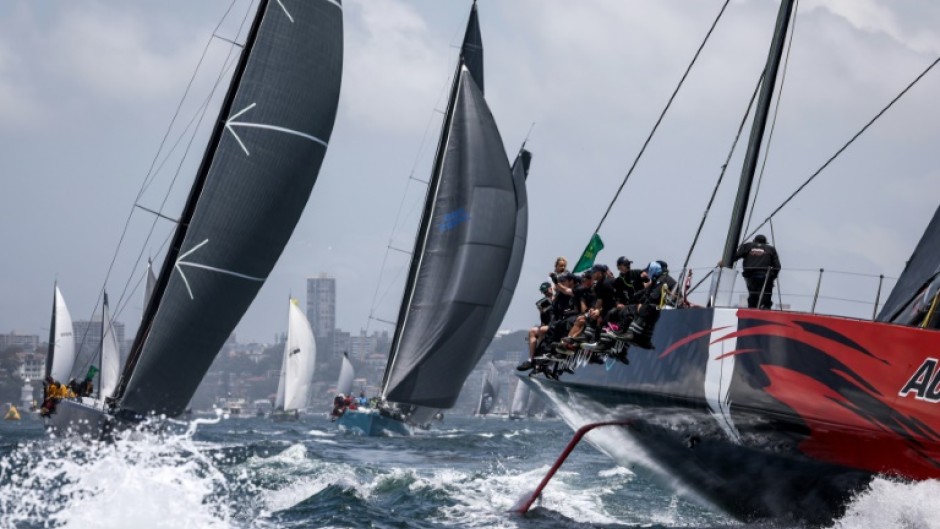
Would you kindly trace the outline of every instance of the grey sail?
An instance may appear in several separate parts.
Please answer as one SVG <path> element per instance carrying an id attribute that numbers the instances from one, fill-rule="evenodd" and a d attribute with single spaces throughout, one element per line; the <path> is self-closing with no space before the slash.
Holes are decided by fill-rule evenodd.
<path id="1" fill-rule="evenodd" d="M 209 366 L 249 306 L 281 254 L 305 206 L 323 160 L 334 122 L 340 88 L 343 48 L 342 6 L 338 0 L 313 0 L 302 2 L 270 2 L 262 0 L 218 121 L 157 282 L 116 394 L 118 413 L 131 416 L 160 412 L 172 416 L 183 412 Z"/>
<path id="2" fill-rule="evenodd" d="M 484 84 L 484 61 L 483 48 L 476 3 L 474 0 L 471 10 L 467 25 L 463 42 L 461 48 L 461 56 L 464 64 L 469 71 L 481 93 L 485 93 Z"/>
<path id="3" fill-rule="evenodd" d="M 940 286 L 940 208 L 938 208 L 895 285 L 878 316 L 877 321 L 905 324 L 921 324 Z"/>
<path id="4" fill-rule="evenodd" d="M 476 414 L 479 415 L 486 415 L 490 413 L 494 410 L 498 396 L 498 391 L 497 382 L 498 377 L 495 365 L 491 362 L 483 376 L 480 400 Z"/>
<path id="5" fill-rule="evenodd" d="M 495 303 L 485 331 L 481 336 L 484 350 L 490 344 L 500 326 L 512 300 L 521 273 L 527 240 L 528 226 L 528 208 L 527 203 L 526 180 L 531 160 L 531 153 L 522 148 L 512 166 L 513 183 L 516 194 L 516 227 L 510 260 L 504 278 L 502 288 Z"/>
<path id="6" fill-rule="evenodd" d="M 511 257 L 516 230 L 516 193 L 507 157 L 496 124 L 476 83 L 461 60 L 452 90 L 419 232 L 383 384 L 383 397 L 393 402 L 444 409 L 452 407 L 465 380 L 484 352 L 481 342 L 503 284 Z"/>

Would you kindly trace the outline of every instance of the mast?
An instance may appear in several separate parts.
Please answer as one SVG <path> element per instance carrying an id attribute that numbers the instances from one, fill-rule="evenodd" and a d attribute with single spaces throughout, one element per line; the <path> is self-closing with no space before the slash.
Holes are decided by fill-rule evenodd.
<path id="1" fill-rule="evenodd" d="M 106 292 L 104 292 L 104 298 L 102 306 L 101 337 L 99 345 L 99 350 L 98 354 L 99 358 L 98 367 L 98 387 L 99 397 L 104 397 L 101 394 L 101 390 L 103 386 L 102 380 L 103 374 L 103 356 L 106 333 L 107 328 L 105 320 L 108 315 L 107 310 L 108 301 Z"/>
<path id="2" fill-rule="evenodd" d="M 54 282 L 53 297 L 53 307 L 49 335 L 49 340 L 45 367 L 45 371 L 44 384 L 45 382 L 45 377 L 50 376 L 52 372 L 56 338 L 56 323 L 57 301 L 57 282 Z"/>
<path id="3" fill-rule="evenodd" d="M 414 294 L 417 281 L 417 275 L 427 244 L 437 196 L 443 171 L 445 154 L 450 135 L 463 68 L 465 68 L 483 92 L 483 50 L 476 3 L 474 0 L 468 20 L 447 106 L 438 145 L 430 183 L 426 194 L 425 205 L 418 231 L 409 269 L 409 273 L 399 312 L 399 317 L 393 338 L 382 386 L 382 395 L 386 393 L 390 374 L 398 353 Z"/>
<path id="4" fill-rule="evenodd" d="M 785 39 L 794 5 L 794 0 L 781 0 L 775 30 L 764 72 L 763 80 L 740 179 L 727 238 L 722 256 L 722 267 L 731 268 L 734 254 L 739 246 L 753 179 L 757 165 L 765 127 L 776 83 L 776 79 L 785 44 Z"/>
<path id="5" fill-rule="evenodd" d="M 458 62 L 442 128 L 442 132 L 437 149 L 432 177 L 426 194 L 425 205 L 412 255 L 408 277 L 399 312 L 399 318 L 396 327 L 383 380 L 382 395 L 386 393 L 389 376 L 397 356 L 404 328 L 407 323 L 411 301 L 413 297 L 417 279 L 417 273 L 425 250 L 434 212 L 435 201 L 440 184 L 447 144 L 450 137 L 450 131 L 464 62 L 462 55 Z"/>
<path id="6" fill-rule="evenodd" d="M 151 298 L 147 300 L 144 315 L 132 346 L 130 354 L 114 394 L 115 400 L 119 400 L 122 396 L 143 350 L 144 343 L 152 325 L 180 253 L 188 226 L 194 214 L 198 200 L 206 181 L 216 151 L 225 129 L 226 117 L 230 115 L 238 87 L 257 37 L 263 16 L 270 0 L 260 0 L 256 14 L 221 108 L 214 128 L 173 238 L 154 288 Z"/>

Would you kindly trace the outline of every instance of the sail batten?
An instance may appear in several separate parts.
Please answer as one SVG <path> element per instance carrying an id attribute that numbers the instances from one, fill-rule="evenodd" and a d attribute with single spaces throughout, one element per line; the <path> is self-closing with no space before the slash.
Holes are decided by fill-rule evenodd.
<path id="1" fill-rule="evenodd" d="M 342 64 L 342 12 L 329 2 L 290 3 L 290 18 L 282 10 L 281 2 L 262 1 L 202 165 L 139 331 L 118 392 L 120 410 L 132 415 L 163 413 L 173 416 L 183 411 L 210 364 L 254 298 L 282 252 L 306 204 L 324 156 L 335 119 Z"/>

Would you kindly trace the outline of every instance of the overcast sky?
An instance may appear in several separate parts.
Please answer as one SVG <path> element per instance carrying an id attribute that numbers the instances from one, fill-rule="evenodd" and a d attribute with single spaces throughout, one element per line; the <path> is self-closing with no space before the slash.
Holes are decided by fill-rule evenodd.
<path id="1" fill-rule="evenodd" d="M 164 212 L 177 216 L 205 144 L 205 122 L 182 163 L 189 128 L 232 46 L 210 37 L 231 0 L 110 2 L 4 0 L 0 10 L 0 332 L 48 333 L 53 281 L 57 280 L 76 320 L 90 317 L 129 215 L 167 128 L 207 43 L 207 55 L 159 161 L 167 160 L 140 197 L 139 204 L 157 210 L 170 189 Z M 722 4 L 723 0 L 503 0 L 478 3 L 485 50 L 486 95 L 511 157 L 533 122 L 529 242 L 520 283 L 503 328 L 523 328 L 534 323 L 537 288 L 559 254 L 574 263 Z M 305 300 L 305 278 L 324 272 L 337 278 L 338 327 L 355 332 L 366 327 L 381 273 L 383 278 L 374 312 L 381 319 L 395 319 L 407 257 L 393 251 L 382 269 L 387 244 L 410 248 L 424 189 L 408 176 L 426 180 L 439 129 L 440 111 L 471 2 L 467 1 L 345 0 L 345 63 L 339 111 L 331 143 L 307 208 L 281 259 L 237 329 L 239 340 L 269 341 L 285 330 L 288 293 Z M 774 220 L 774 235 L 784 268 L 780 289 L 795 308 L 807 308 L 818 268 L 897 277 L 940 200 L 940 104 L 940 71 L 933 71 Z M 754 216 L 762 219 L 940 53 L 940 4 L 929 0 L 801 1 L 779 112 Z M 612 264 L 621 253 L 638 262 L 664 258 L 678 272 L 765 60 L 778 3 L 770 0 L 734 0 L 600 232 L 607 246 L 597 261 Z M 136 210 L 106 285 L 115 306 L 122 297 L 120 319 L 134 329 L 142 307 L 138 254 L 162 262 L 161 246 L 172 226 L 160 220 L 149 242 L 145 239 L 154 217 Z M 692 261 L 694 267 L 711 267 L 721 255 L 744 146 L 735 155 Z M 819 311 L 870 315 L 871 305 L 830 299 L 874 300 L 877 279 L 826 274 Z M 249 3 L 238 0 L 218 34 L 234 39 Z M 214 118 L 219 98 L 214 98 L 206 122 Z M 404 202 L 402 220 L 393 232 L 397 211 Z M 389 328 L 373 321 L 369 329 Z"/>

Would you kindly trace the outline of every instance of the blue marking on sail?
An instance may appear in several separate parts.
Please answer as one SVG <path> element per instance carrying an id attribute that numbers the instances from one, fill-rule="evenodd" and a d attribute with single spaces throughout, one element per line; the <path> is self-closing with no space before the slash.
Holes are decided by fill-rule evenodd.
<path id="1" fill-rule="evenodd" d="M 455 228 L 466 221 L 470 220 L 470 215 L 464 208 L 460 208 L 452 212 L 445 214 L 444 217 L 439 226 L 440 232 L 445 232 Z"/>

